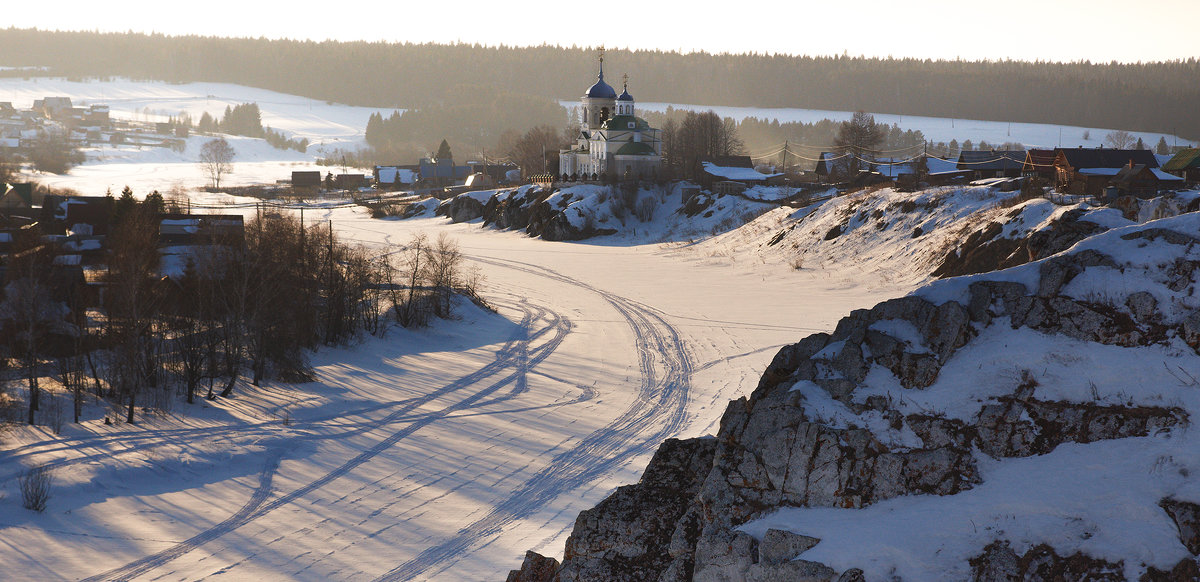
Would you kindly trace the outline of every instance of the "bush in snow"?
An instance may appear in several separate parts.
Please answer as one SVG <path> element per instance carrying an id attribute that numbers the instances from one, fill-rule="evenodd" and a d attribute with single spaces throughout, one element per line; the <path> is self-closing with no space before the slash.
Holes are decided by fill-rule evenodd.
<path id="1" fill-rule="evenodd" d="M 653 220 L 655 211 L 657 204 L 654 197 L 644 197 L 638 201 L 635 211 L 635 214 L 640 221 L 647 222 Z"/>
<path id="2" fill-rule="evenodd" d="M 26 470 L 19 478 L 19 486 L 22 498 L 22 505 L 27 509 L 39 512 L 44 511 L 49 498 L 53 479 L 50 469 L 43 464 Z"/>

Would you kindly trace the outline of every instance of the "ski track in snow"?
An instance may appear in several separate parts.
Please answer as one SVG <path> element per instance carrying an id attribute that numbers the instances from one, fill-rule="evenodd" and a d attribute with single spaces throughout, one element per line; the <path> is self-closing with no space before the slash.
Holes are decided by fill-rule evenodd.
<path id="1" fill-rule="evenodd" d="M 549 464 L 483 517 L 378 578 L 382 580 L 408 580 L 445 571 L 472 548 L 491 541 L 513 522 L 530 516 L 561 495 L 586 485 L 639 455 L 651 453 L 663 439 L 676 435 L 685 426 L 692 365 L 688 349 L 676 329 L 651 308 L 543 267 L 505 259 L 474 258 L 485 263 L 559 281 L 598 294 L 621 315 L 635 334 L 641 379 L 637 397 L 618 418 L 552 459 Z M 474 414 L 470 410 L 516 398 L 526 391 L 526 375 L 557 348 L 570 332 L 570 322 L 546 309 L 519 305 L 524 314 L 517 334 L 498 350 L 494 360 L 482 368 L 430 394 L 405 401 L 401 407 L 380 420 L 363 422 L 361 427 L 326 435 L 312 434 L 300 437 L 311 439 L 340 438 L 373 430 L 401 421 L 409 424 L 324 476 L 285 495 L 270 500 L 272 480 L 284 455 L 280 444 L 268 448 L 268 459 L 252 497 L 234 515 L 185 541 L 85 580 L 126 580 L 146 574 L 342 477 L 422 427 L 446 418 Z M 411 476 L 394 473 L 347 494 L 361 500 L 370 497 L 373 491 L 396 491 L 391 501 L 373 511 L 359 526 L 404 499 L 403 484 Z M 491 384 L 436 412 L 410 416 L 418 407 L 433 400 L 480 383 L 506 371 L 510 372 Z M 397 517 L 420 512 L 427 505 L 454 493 L 456 487 L 405 511 Z M 579 385 L 582 395 L 553 407 L 588 401 L 596 395 L 593 389 Z M 254 555 L 212 571 L 210 576 L 225 574 Z M 368 535 L 372 538 L 403 522 L 397 518 Z M 543 345 L 532 348 L 530 344 L 546 334 L 550 336 Z M 546 326 L 532 333 L 533 322 L 546 320 Z M 411 486 L 419 489 L 453 476 L 442 475 L 435 482 Z M 529 464 L 513 469 L 506 478 L 526 470 Z M 320 558 L 305 565 L 306 570 L 324 561 Z M 305 528 L 311 530 L 320 524 L 311 524 Z"/>
<path id="2" fill-rule="evenodd" d="M 635 456 L 652 452 L 662 440 L 678 434 L 685 425 L 692 364 L 687 348 L 677 331 L 651 308 L 543 267 L 511 260 L 470 257 L 477 261 L 496 266 L 513 269 L 576 286 L 599 295 L 621 314 L 635 333 L 642 380 L 637 398 L 622 415 L 605 427 L 590 434 L 574 447 L 554 457 L 547 467 L 529 479 L 526 484 L 494 508 L 484 517 L 461 529 L 455 536 L 423 551 L 417 556 L 379 577 L 376 581 L 412 580 L 424 574 L 434 576 L 453 565 L 456 559 L 481 542 L 498 536 L 509 523 L 532 514 L 558 496 L 584 485 L 607 472 L 619 467 Z M 650 430 L 659 421 L 661 426 Z"/>
<path id="3" fill-rule="evenodd" d="M 353 432 L 360 433 L 384 427 L 399 420 L 417 408 L 438 398 L 462 391 L 511 369 L 496 381 L 437 412 L 424 415 L 322 477 L 265 504 L 271 492 L 271 482 L 282 458 L 281 444 L 270 447 L 269 459 L 260 476 L 260 484 L 246 504 L 226 520 L 173 546 L 114 569 L 83 579 L 88 582 L 104 580 L 127 580 L 142 575 L 202 546 L 314 491 L 347 474 L 391 447 L 401 440 L 419 429 L 456 412 L 481 405 L 481 401 L 511 382 L 523 387 L 527 372 L 554 352 L 570 332 L 571 322 L 548 310 L 520 305 L 524 315 L 515 333 L 497 352 L 494 360 L 478 370 L 426 395 L 412 399 L 400 409 Z M 529 344 L 547 333 L 549 338 L 541 345 L 531 349 Z M 531 333 L 532 324 L 539 320 L 546 320 L 546 327 Z M 343 438 L 347 433 L 339 433 L 322 438 Z M 522 389 L 514 389 L 510 394 L 516 396 Z M 225 572 L 227 567 L 213 574 Z"/>

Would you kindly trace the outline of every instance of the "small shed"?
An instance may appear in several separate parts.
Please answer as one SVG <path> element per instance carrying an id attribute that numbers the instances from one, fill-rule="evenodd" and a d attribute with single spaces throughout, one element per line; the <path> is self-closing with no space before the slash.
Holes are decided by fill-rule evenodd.
<path id="1" fill-rule="evenodd" d="M 291 183 L 293 190 L 298 193 L 306 193 L 311 194 L 319 191 L 322 184 L 322 177 L 320 171 L 292 171 Z"/>
<path id="2" fill-rule="evenodd" d="M 343 173 L 335 176 L 334 183 L 336 188 L 342 190 L 355 190 L 366 187 L 369 184 L 365 174 L 359 173 Z"/>

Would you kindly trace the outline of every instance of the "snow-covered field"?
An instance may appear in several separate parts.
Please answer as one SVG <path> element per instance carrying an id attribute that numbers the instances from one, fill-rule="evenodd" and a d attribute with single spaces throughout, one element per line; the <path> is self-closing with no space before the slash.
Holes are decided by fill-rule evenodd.
<path id="1" fill-rule="evenodd" d="M 554 243 L 434 218 L 375 220 L 361 208 L 314 204 L 305 209 L 305 220 L 331 222 L 343 238 L 389 253 L 418 232 L 451 234 L 486 277 L 482 292 L 497 314 L 464 305 L 462 318 L 415 331 L 397 328 L 349 347 L 323 350 L 312 356 L 318 380 L 305 384 L 237 385 L 238 397 L 175 407 L 136 425 L 104 425 L 102 407 L 92 406 L 87 420 L 56 435 L 45 427 L 17 427 L 0 436 L 0 564 L 27 579 L 110 579 L 501 580 L 528 549 L 558 555 L 579 511 L 592 506 L 617 486 L 635 481 L 662 439 L 712 433 L 729 399 L 747 395 L 778 348 L 816 331 L 828 331 L 848 311 L 916 290 L 966 215 L 991 208 L 1000 194 L 986 188 L 936 192 L 939 210 L 880 232 L 859 227 L 822 246 L 800 246 L 853 216 L 856 200 L 840 198 L 812 210 L 772 209 L 738 229 L 698 240 L 660 241 L 663 234 L 644 230 L 582 243 Z M 143 115 L 217 113 L 228 104 L 258 101 L 267 125 L 334 145 L 358 141 L 370 110 L 330 105 L 238 87 L 120 82 L 77 84 L 0 80 L 0 99 L 24 103 L 45 95 L 67 95 Z M 41 181 L 94 195 L 129 184 L 140 197 L 151 189 L 192 189 L 206 180 L 193 160 L 201 138 L 191 138 L 186 152 L 104 148 L 66 176 L 36 176 Z M 316 153 L 283 152 L 252 140 L 236 140 L 239 160 L 228 184 L 271 182 L 310 165 Z M 44 462 L 54 467 L 55 487 L 45 514 L 22 510 L 15 477 L 26 467 Z M 788 236 L 782 246 L 765 242 L 811 213 L 796 231 L 811 229 L 814 236 Z M 939 233 L 914 244 L 911 234 L 917 225 Z M 192 194 L 202 203 L 229 201 L 231 196 Z M 1001 483 L 1007 466 L 988 467 Z M 829 524 L 849 522 L 830 509 Z M 801 519 L 825 518 L 815 511 Z"/>

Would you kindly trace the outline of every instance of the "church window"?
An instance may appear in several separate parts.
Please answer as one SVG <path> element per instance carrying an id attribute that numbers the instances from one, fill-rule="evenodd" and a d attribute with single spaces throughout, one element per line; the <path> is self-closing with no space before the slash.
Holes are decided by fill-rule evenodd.
<path id="1" fill-rule="evenodd" d="M 602 123 L 608 119 L 609 115 L 609 110 L 606 106 L 600 109 L 600 117 L 599 121 Z"/>

